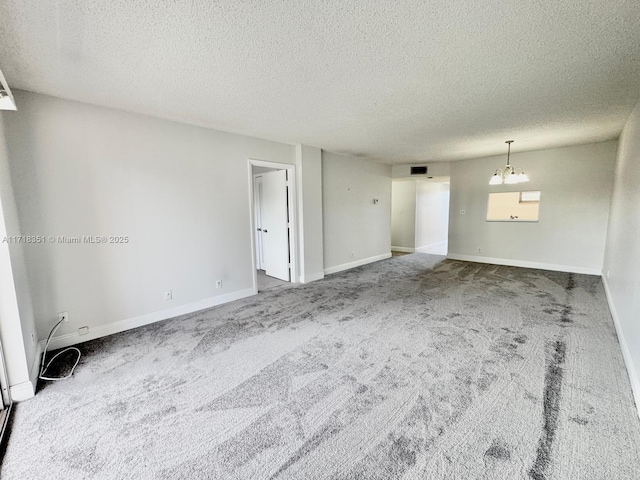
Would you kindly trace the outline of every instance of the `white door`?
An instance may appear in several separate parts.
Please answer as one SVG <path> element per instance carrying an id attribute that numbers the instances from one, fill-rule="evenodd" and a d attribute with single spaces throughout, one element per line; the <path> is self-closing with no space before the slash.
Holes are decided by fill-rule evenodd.
<path id="1" fill-rule="evenodd" d="M 256 243 L 256 268 L 259 270 L 264 270 L 263 249 L 262 218 L 262 176 L 254 176 L 254 207 L 255 217 Z"/>
<path id="2" fill-rule="evenodd" d="M 263 265 L 267 275 L 290 282 L 289 259 L 289 248 L 287 190 L 287 170 L 280 170 L 262 174 L 262 206 L 261 210 L 262 224 Z"/>
<path id="3" fill-rule="evenodd" d="M 5 367 L 2 346 L 0 342 L 0 440 L 1 442 L 7 425 L 11 403 L 9 389 L 8 379 Z"/>

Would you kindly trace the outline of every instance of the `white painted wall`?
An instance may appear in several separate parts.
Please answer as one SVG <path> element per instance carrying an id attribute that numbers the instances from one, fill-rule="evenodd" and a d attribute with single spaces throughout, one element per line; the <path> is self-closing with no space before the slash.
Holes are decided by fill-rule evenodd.
<path id="1" fill-rule="evenodd" d="M 331 273 L 390 256 L 391 192 L 391 167 L 370 162 L 361 159 L 338 155 L 322 151 L 322 178 L 323 200 L 324 263 L 325 273 Z M 376 206 L 373 202 L 374 198 L 380 199 Z"/>
<path id="2" fill-rule="evenodd" d="M 299 232 L 301 259 L 301 270 L 300 281 L 304 283 L 323 278 L 324 274 L 323 227 L 322 180 L 322 153 L 321 149 L 304 145 L 296 145 L 296 174 L 299 180 L 297 185 L 301 185 L 301 192 L 298 192 L 299 211 L 303 212 L 302 219 L 299 223 Z"/>
<path id="3" fill-rule="evenodd" d="M 105 324 L 121 330 L 130 319 L 151 321 L 178 313 L 193 306 L 203 306 L 253 293 L 252 251 L 251 247 L 247 158 L 295 164 L 295 146 L 265 141 L 25 92 L 15 91 L 20 109 L 5 126 L 13 186 L 22 233 L 32 235 L 113 235 L 130 237 L 128 244 L 84 245 L 48 244 L 25 248 L 27 269 L 39 339 L 45 338 L 54 322 L 58 311 L 68 310 L 70 320 L 59 329 L 60 335 L 73 334 L 81 326 L 90 326 L 90 335 L 69 339 L 66 344 L 92 338 L 92 332 L 110 333 Z M 165 290 L 173 290 L 173 301 L 166 302 L 162 296 Z M 214 288 L 217 279 L 223 280 L 223 288 Z"/>
<path id="4" fill-rule="evenodd" d="M 416 180 L 416 214 L 415 241 L 416 249 L 433 247 L 442 244 L 446 244 L 448 237 L 449 209 L 449 184 L 445 183 L 439 183 L 423 180 Z"/>
<path id="5" fill-rule="evenodd" d="M 616 140 L 599 143 L 519 153 L 517 149 L 511 156 L 511 164 L 524 169 L 532 181 L 523 185 L 507 185 L 489 186 L 488 181 L 493 172 L 505 164 L 506 155 L 451 163 L 451 191 L 449 237 L 449 257 L 454 258 L 587 273 L 599 274 L 602 268 L 616 151 Z M 539 223 L 486 222 L 488 192 L 515 191 L 521 190 L 541 190 L 540 217 Z M 466 210 L 466 216 L 459 213 L 460 209 Z"/>
<path id="6" fill-rule="evenodd" d="M 272 168 L 256 166 L 253 166 L 252 169 L 252 173 L 255 174 L 253 175 L 267 172 L 275 170 Z"/>
<path id="7" fill-rule="evenodd" d="M 417 182 L 414 180 L 392 180 L 391 219 L 391 244 L 393 249 L 401 251 L 413 252 L 416 246 L 416 186 Z"/>
<path id="8" fill-rule="evenodd" d="M 616 164 L 603 271 L 603 278 L 606 287 L 613 316 L 616 322 L 619 337 L 635 396 L 636 405 L 640 410 L 640 244 L 640 101 L 628 119 L 619 140 Z"/>
<path id="9" fill-rule="evenodd" d="M 20 231 L 14 194 L 10 179 L 9 160 L 5 142 L 4 125 L 14 121 L 16 112 L 3 112 L 0 116 L 0 336 L 3 346 L 11 394 L 14 400 L 23 400 L 34 395 L 39 361 L 36 343 L 33 341 L 36 331 L 24 256 L 25 245 L 21 243 L 8 243 L 3 240 L 9 236 L 20 236 Z"/>

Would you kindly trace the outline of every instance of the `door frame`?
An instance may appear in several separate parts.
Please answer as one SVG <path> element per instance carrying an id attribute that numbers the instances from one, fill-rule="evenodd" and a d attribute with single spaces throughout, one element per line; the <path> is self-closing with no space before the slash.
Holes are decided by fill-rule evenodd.
<path id="1" fill-rule="evenodd" d="M 6 432 L 13 405 L 13 402 L 11 398 L 10 391 L 9 382 L 4 359 L 4 355 L 1 342 L 0 343 L 0 445 L 5 441 L 4 436 Z"/>
<path id="2" fill-rule="evenodd" d="M 249 198 L 250 214 L 249 218 L 251 235 L 251 249 L 253 284 L 254 293 L 258 293 L 257 278 L 256 249 L 255 212 L 254 185 L 252 168 L 253 166 L 287 170 L 288 196 L 289 226 L 289 233 L 290 273 L 291 283 L 299 283 L 298 246 L 297 209 L 296 210 L 297 200 L 296 175 L 295 165 L 283 163 L 253 159 L 248 159 L 248 168 Z"/>
<path id="3" fill-rule="evenodd" d="M 262 185 L 262 174 L 253 174 L 253 184 L 254 190 L 253 194 L 254 206 L 254 234 L 256 238 L 256 268 L 260 270 L 264 269 L 263 248 L 263 241 L 261 241 L 262 237 L 256 233 L 258 228 L 262 227 L 261 222 L 258 222 L 258 217 L 257 213 L 261 210 L 261 202 L 256 197 L 258 188 L 258 184 Z"/>

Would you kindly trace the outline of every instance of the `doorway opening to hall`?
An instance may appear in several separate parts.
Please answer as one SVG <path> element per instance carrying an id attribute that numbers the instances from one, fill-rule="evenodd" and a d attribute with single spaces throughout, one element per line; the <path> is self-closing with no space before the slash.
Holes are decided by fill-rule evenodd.
<path id="1" fill-rule="evenodd" d="M 415 252 L 446 256 L 448 251 L 449 202 L 450 190 L 450 180 L 448 176 L 434 177 L 421 178 L 410 177 L 406 178 L 394 178 L 392 182 L 391 246 L 392 254 L 401 255 Z"/>
<path id="2" fill-rule="evenodd" d="M 292 281 L 292 251 L 293 233 L 291 177 L 291 171 L 286 168 L 271 167 L 252 165 L 251 169 L 253 193 L 253 221 L 256 275 L 256 285 L 259 292 L 287 284 Z"/>

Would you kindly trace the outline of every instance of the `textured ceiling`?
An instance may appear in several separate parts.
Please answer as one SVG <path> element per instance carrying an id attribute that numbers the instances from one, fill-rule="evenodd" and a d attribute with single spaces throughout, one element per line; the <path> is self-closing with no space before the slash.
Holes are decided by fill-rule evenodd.
<path id="1" fill-rule="evenodd" d="M 285 0 L 277 1 L 147 0 L 0 0 L 0 67 L 12 87 L 293 144 L 300 143 L 389 163 L 449 160 L 504 153 L 506 138 L 516 140 L 514 151 L 604 140 L 617 137 L 640 92 L 640 2 L 636 0 L 531 0 L 333 1 Z"/>

